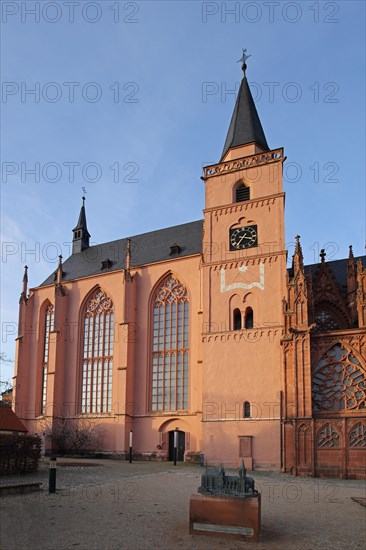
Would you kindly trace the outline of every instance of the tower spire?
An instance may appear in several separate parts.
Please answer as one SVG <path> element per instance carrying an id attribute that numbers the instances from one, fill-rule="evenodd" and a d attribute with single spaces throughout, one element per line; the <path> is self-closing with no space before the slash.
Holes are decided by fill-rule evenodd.
<path id="1" fill-rule="evenodd" d="M 73 230 L 73 254 L 81 252 L 89 247 L 89 243 L 90 235 L 87 228 L 86 216 L 85 207 L 85 196 L 82 196 L 82 205 L 80 211 L 79 218 L 76 226 Z"/>
<path id="2" fill-rule="evenodd" d="M 246 54 L 246 49 L 243 49 L 242 57 L 237 61 L 242 63 L 243 76 L 232 116 L 224 146 L 220 162 L 224 159 L 229 149 L 240 146 L 252 143 L 256 143 L 259 147 L 265 151 L 270 150 L 255 106 L 246 76 L 246 68 L 247 70 L 246 60 L 251 56 Z"/>

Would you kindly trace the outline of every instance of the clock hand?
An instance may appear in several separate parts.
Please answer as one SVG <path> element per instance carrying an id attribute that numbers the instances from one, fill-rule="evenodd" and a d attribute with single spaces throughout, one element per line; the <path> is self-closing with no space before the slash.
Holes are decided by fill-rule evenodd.
<path id="1" fill-rule="evenodd" d="M 245 235 L 243 235 L 239 240 L 237 244 L 239 246 L 244 238 L 245 238 Z"/>
<path id="2" fill-rule="evenodd" d="M 240 245 L 243 239 L 251 240 L 254 237 L 250 236 L 247 236 L 243 235 L 237 244 Z"/>

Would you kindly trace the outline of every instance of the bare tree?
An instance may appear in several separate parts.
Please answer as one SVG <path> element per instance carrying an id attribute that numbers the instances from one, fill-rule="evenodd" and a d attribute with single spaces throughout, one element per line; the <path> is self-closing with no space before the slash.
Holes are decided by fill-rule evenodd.
<path id="1" fill-rule="evenodd" d="M 0 393 L 2 393 L 12 388 L 12 385 L 9 379 L 7 380 L 0 380 Z M 14 360 L 8 358 L 4 352 L 0 352 L 0 365 L 5 365 L 10 366 L 13 362 L 14 364 Z"/>
<path id="2" fill-rule="evenodd" d="M 44 433 L 52 442 L 52 447 L 56 449 L 62 454 L 69 453 L 85 454 L 88 451 L 98 449 L 103 430 L 100 422 L 94 421 L 88 419 L 54 418 L 52 422 L 49 420 L 44 422 L 43 429 Z"/>

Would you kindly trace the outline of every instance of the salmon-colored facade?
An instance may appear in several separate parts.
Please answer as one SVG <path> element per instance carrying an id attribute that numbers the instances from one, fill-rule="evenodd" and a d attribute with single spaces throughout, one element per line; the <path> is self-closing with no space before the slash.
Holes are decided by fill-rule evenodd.
<path id="1" fill-rule="evenodd" d="M 41 286 L 28 290 L 26 269 L 20 302 L 19 329 L 14 386 L 15 411 L 31 432 L 42 432 L 46 420 L 50 426 L 61 419 L 90 420 L 103 428 L 96 450 L 121 455 L 128 454 L 131 429 L 133 433 L 133 451 L 136 456 L 155 459 L 172 459 L 173 433 L 178 430 L 178 459 L 192 460 L 203 454 L 205 462 L 237 467 L 243 458 L 248 468 L 281 470 L 303 475 L 331 475 L 339 477 L 365 477 L 366 430 L 366 272 L 361 259 L 356 262 L 351 252 L 348 260 L 317 264 L 311 273 L 303 264 L 299 237 L 290 271 L 286 269 L 282 167 L 285 158 L 283 149 L 269 150 L 247 83 L 244 76 L 220 163 L 204 168 L 205 199 L 204 220 L 90 248 L 84 202 L 74 231 L 73 254 Z"/>

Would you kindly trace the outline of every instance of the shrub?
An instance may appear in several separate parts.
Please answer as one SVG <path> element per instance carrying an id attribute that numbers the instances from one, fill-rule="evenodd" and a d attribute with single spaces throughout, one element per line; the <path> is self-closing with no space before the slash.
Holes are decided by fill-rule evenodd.
<path id="1" fill-rule="evenodd" d="M 27 473 L 37 471 L 41 449 L 41 441 L 39 437 L 35 436 L 12 434 L 0 434 L 0 474 L 4 475 L 8 474 Z"/>

